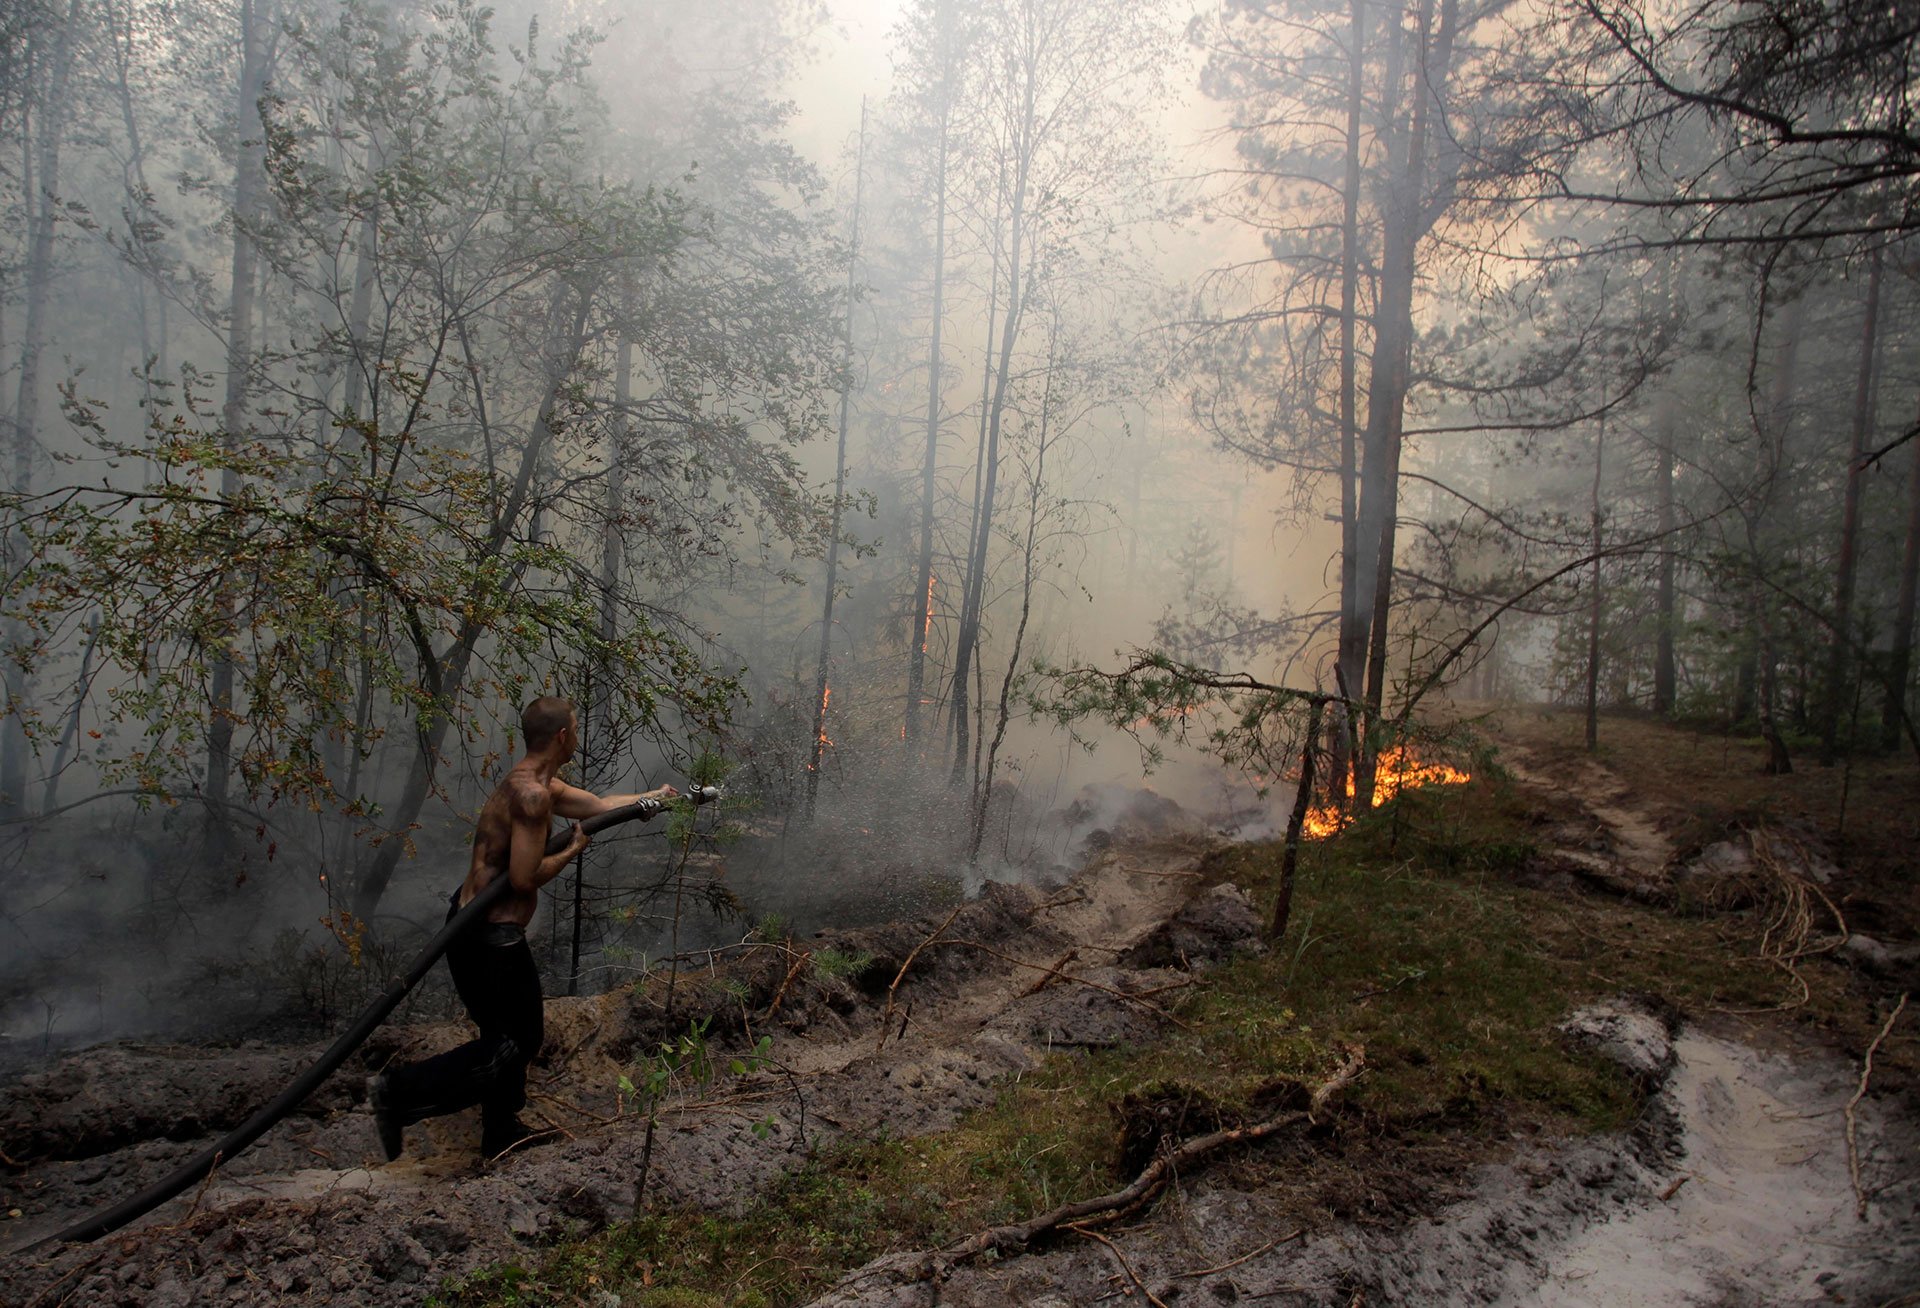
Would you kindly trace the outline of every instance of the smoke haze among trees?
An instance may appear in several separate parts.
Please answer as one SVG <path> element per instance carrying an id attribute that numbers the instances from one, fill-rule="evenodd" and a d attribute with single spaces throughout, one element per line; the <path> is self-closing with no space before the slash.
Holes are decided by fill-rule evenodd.
<path id="1" fill-rule="evenodd" d="M 0 1024 L 114 1028 L 96 986 L 90 1015 L 58 1019 L 52 1001 L 105 939 L 224 923 L 173 961 L 243 956 L 325 991 L 364 949 L 397 951 L 464 867 L 465 821 L 514 753 L 518 706 L 547 690 L 572 696 L 584 719 L 577 782 L 613 790 L 728 769 L 732 810 L 663 841 L 607 843 L 555 889 L 547 962 L 561 987 L 622 980 L 664 947 L 661 889 L 692 884 L 712 907 L 834 916 L 858 901 L 1054 870 L 1088 813 L 1048 822 L 1088 780 L 1138 775 L 1133 748 L 1179 737 L 1225 819 L 1238 803 L 1282 821 L 1307 748 L 1330 802 L 1368 803 L 1380 752 L 1475 700 L 1544 699 L 1587 706 L 1591 743 L 1620 709 L 1764 736 L 1778 770 L 1920 746 L 1913 719 L 1915 595 L 1920 578 L 1920 264 L 1914 252 L 1916 20 L 1902 6 L 1327 0 L 1192 5 L 1093 0 L 712 3 L 346 0 L 19 0 L 0 14 L 0 391 L 7 445 L 0 881 Z"/>

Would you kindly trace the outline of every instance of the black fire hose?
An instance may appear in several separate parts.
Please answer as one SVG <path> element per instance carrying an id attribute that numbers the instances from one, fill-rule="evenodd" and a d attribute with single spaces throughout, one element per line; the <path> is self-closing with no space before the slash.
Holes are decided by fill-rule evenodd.
<path id="1" fill-rule="evenodd" d="M 52 1244 L 92 1241 L 144 1215 L 210 1175 L 222 1162 L 229 1162 L 299 1105 L 371 1035 L 446 951 L 450 944 L 504 895 L 511 882 L 499 875 L 448 921 L 409 966 L 305 1072 L 234 1130 L 160 1181 L 115 1206 L 26 1247 L 29 1253 Z M 586 819 L 579 824 L 588 835 L 633 819 L 650 819 L 670 807 L 668 802 L 648 799 Z M 571 839 L 571 827 L 550 837 L 545 852 L 550 855 L 565 849 Z M 717 787 L 692 787 L 687 796 L 699 804 L 719 797 Z"/>

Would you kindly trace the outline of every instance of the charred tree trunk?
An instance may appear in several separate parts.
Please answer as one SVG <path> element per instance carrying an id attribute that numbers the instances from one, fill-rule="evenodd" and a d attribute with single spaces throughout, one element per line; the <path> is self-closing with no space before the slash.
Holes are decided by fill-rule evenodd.
<path id="1" fill-rule="evenodd" d="M 1840 532 L 1835 567 L 1833 626 L 1819 705 L 1820 763 L 1831 767 L 1837 750 L 1855 584 L 1862 481 L 1862 457 L 1873 425 L 1875 376 L 1878 362 L 1878 328 L 1883 273 L 1881 252 L 1876 250 L 1871 257 L 1853 410 Z"/>
<path id="2" fill-rule="evenodd" d="M 1365 0 L 1351 0 L 1341 259 L 1340 357 L 1341 611 L 1336 657 L 1340 662 L 1340 682 L 1349 687 L 1358 687 L 1361 675 L 1360 653 L 1366 641 L 1350 628 L 1359 619 L 1358 580 L 1357 327 L 1358 306 L 1359 216 L 1361 180 L 1361 128 L 1364 88 Z M 1330 767 L 1330 785 L 1343 792 L 1357 744 L 1351 712 L 1344 704 L 1337 710 L 1335 744 Z"/>
<path id="3" fill-rule="evenodd" d="M 1411 320 L 1411 285 L 1402 294 L 1395 242 L 1404 236 L 1405 225 L 1396 221 L 1400 214 L 1401 156 L 1411 138 L 1401 120 L 1404 83 L 1404 31 L 1398 20 L 1387 22 L 1388 48 L 1379 134 L 1384 147 L 1383 170 L 1390 183 L 1382 202 L 1383 247 L 1382 268 L 1376 284 L 1372 357 L 1367 386 L 1367 424 L 1361 435 L 1353 581 L 1345 597 L 1350 606 L 1343 613 L 1336 675 L 1342 696 L 1362 706 L 1353 737 L 1351 804 L 1361 812 L 1370 806 L 1373 787 L 1372 715 L 1366 709 L 1366 677 L 1376 596 L 1384 511 L 1390 517 L 1396 493 L 1384 475 L 1387 426 L 1400 410 L 1394 387 L 1395 370 L 1391 361 L 1402 349 L 1401 319 Z M 1431 0 L 1423 0 L 1423 12 L 1430 13 Z"/>
<path id="4" fill-rule="evenodd" d="M 1289 816 L 1274 910 L 1268 929 L 1269 939 L 1277 941 L 1283 937 L 1289 923 L 1301 835 L 1315 789 L 1315 758 L 1324 706 L 1322 698 L 1310 700 L 1307 727 L 1303 738 L 1300 777 L 1293 808 Z"/>
<path id="5" fill-rule="evenodd" d="M 1369 722 L 1381 721 L 1385 693 L 1387 645 L 1397 528 L 1398 475 L 1414 333 L 1412 315 L 1418 245 L 1437 216 L 1426 196 L 1427 140 L 1433 117 L 1444 113 L 1444 86 L 1451 63 L 1458 0 L 1440 0 L 1438 31 L 1434 29 L 1433 0 L 1421 0 L 1418 15 L 1419 55 L 1404 165 L 1386 204 L 1383 265 L 1372 374 L 1370 378 L 1367 465 L 1362 481 L 1361 540 L 1376 531 L 1378 540 L 1370 572 L 1362 571 L 1360 582 L 1372 582 L 1365 701 Z M 1356 767 L 1355 806 L 1364 812 L 1372 803 L 1374 745 L 1366 744 Z M 1369 492 L 1374 511 L 1366 511 Z"/>

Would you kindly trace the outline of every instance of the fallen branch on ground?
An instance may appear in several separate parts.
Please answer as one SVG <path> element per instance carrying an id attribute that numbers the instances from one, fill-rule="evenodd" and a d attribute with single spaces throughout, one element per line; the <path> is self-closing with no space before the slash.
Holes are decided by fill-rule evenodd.
<path id="1" fill-rule="evenodd" d="M 885 1009 L 880 1026 L 880 1032 L 875 1052 L 880 1053 L 887 1041 L 887 1033 L 895 1007 L 896 992 L 907 972 L 922 951 L 931 944 L 951 925 L 965 906 L 964 900 L 927 936 L 914 947 L 903 961 L 888 989 Z"/>
<path id="2" fill-rule="evenodd" d="M 1116 1243 L 1108 1237 L 1079 1225 L 1073 1225 L 1068 1228 L 1081 1235 L 1099 1242 L 1107 1248 L 1125 1275 L 1154 1308 L 1168 1308 L 1167 1304 L 1152 1292 L 1121 1253 Z"/>
<path id="3" fill-rule="evenodd" d="M 1158 1195 L 1187 1165 L 1229 1146 L 1250 1143 L 1319 1119 L 1334 1096 L 1353 1084 L 1365 1068 L 1364 1050 L 1354 1046 L 1336 1073 L 1314 1091 L 1307 1111 L 1289 1111 L 1249 1125 L 1219 1130 L 1165 1149 L 1129 1186 L 1114 1192 L 1061 1205 L 1026 1221 L 989 1228 L 935 1251 L 889 1258 L 884 1265 L 841 1281 L 842 1288 L 873 1275 L 905 1273 L 905 1281 L 916 1281 L 946 1274 L 954 1265 L 991 1253 L 1000 1256 L 1020 1252 L 1036 1240 L 1063 1227 L 1081 1231 L 1087 1222 L 1109 1222 L 1136 1210 Z"/>
<path id="4" fill-rule="evenodd" d="M 766 1012 L 766 1019 L 771 1020 L 778 1012 L 790 986 L 812 957 L 811 950 L 799 954 L 785 975 Z"/>
<path id="5" fill-rule="evenodd" d="M 1907 1006 L 1910 995 L 1905 992 L 1866 1051 L 1858 1087 L 1845 1107 L 1845 1132 L 1851 1183 L 1856 1199 L 1857 1216 L 1862 1220 L 1866 1218 L 1868 1206 L 1868 1196 L 1863 1188 L 1857 1134 L 1856 1110 L 1867 1091 L 1875 1053 L 1891 1032 L 1894 1025 Z"/>
<path id="6" fill-rule="evenodd" d="M 1224 1263 L 1215 1266 L 1179 1273 L 1180 1278 L 1196 1278 L 1217 1274 L 1241 1265 L 1303 1235 L 1306 1228 L 1298 1228 L 1290 1233 L 1280 1236 L 1249 1252 Z"/>
<path id="7" fill-rule="evenodd" d="M 1019 997 L 1024 998 L 1039 992 L 1063 975 L 1062 970 L 1068 963 L 1075 961 L 1078 957 L 1079 950 L 1076 948 L 1070 949 L 1041 976 L 1022 992 Z"/>

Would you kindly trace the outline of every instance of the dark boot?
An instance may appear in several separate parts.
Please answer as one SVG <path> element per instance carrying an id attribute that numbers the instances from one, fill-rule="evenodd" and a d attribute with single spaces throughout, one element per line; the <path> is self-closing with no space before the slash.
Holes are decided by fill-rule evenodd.
<path id="1" fill-rule="evenodd" d="M 399 1157 L 403 1149 L 403 1120 L 392 1098 L 390 1083 L 385 1074 L 377 1074 L 369 1079 L 367 1087 L 369 1105 L 372 1111 L 377 1134 L 387 1161 L 391 1162 Z"/>
<path id="2" fill-rule="evenodd" d="M 490 1160 L 541 1134 L 529 1127 L 516 1116 L 509 1116 L 502 1119 L 489 1119 L 484 1121 L 481 1148 L 482 1156 Z"/>

